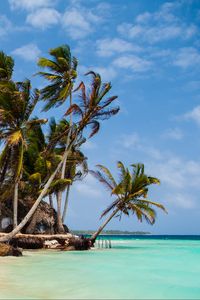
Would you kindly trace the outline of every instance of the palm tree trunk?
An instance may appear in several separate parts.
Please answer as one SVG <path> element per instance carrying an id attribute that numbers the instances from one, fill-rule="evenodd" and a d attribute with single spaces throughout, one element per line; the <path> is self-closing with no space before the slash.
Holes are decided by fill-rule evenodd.
<path id="1" fill-rule="evenodd" d="M 53 201 L 52 194 L 50 194 L 49 197 L 49 203 L 52 208 L 53 208 Z"/>
<path id="2" fill-rule="evenodd" d="M 14 186 L 14 192 L 13 207 L 13 228 L 16 228 L 17 227 L 18 219 L 18 193 L 19 183 L 17 180 Z"/>
<path id="3" fill-rule="evenodd" d="M 94 242 L 99 234 L 100 234 L 105 227 L 109 222 L 116 214 L 119 210 L 118 207 L 117 209 L 113 211 L 113 212 L 109 217 L 99 228 L 91 237 L 90 239 Z"/>
<path id="4" fill-rule="evenodd" d="M 58 192 L 56 195 L 57 201 L 57 233 L 61 234 L 65 232 L 62 221 L 61 212 L 61 206 L 62 196 L 62 192 Z"/>
<path id="5" fill-rule="evenodd" d="M 68 185 L 67 188 L 66 192 L 65 201 L 63 212 L 62 221 L 64 223 L 67 211 L 69 198 L 70 185 Z"/>
<path id="6" fill-rule="evenodd" d="M 39 196 L 35 202 L 32 207 L 24 218 L 21 222 L 17 227 L 13 229 L 14 230 L 4 237 L 2 237 L 0 238 L 0 242 L 5 242 L 10 240 L 11 239 L 23 228 L 33 215 L 41 201 L 42 200 L 51 184 L 59 170 L 60 170 L 64 160 L 66 159 L 69 154 L 70 151 L 72 146 L 76 139 L 75 137 L 74 139 L 65 152 L 61 161 L 54 172 L 50 177 Z"/>
<path id="7" fill-rule="evenodd" d="M 59 211 L 57 211 L 57 229 L 58 233 L 62 233 L 64 232 L 64 228 L 62 223 L 61 210 L 62 194 L 61 190 L 57 195 L 57 209 L 59 209 Z M 72 112 L 70 115 L 70 129 L 68 133 L 66 144 L 66 148 L 67 148 L 70 141 L 71 132 L 72 124 Z M 67 158 L 66 158 L 63 163 L 61 175 L 61 179 L 63 179 L 65 178 L 66 166 Z M 72 92 L 70 92 L 70 107 L 72 104 Z"/>

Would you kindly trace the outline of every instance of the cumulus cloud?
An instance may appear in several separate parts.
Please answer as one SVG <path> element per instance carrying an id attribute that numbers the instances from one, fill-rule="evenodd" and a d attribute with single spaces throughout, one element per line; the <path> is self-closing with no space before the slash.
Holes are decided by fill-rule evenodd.
<path id="1" fill-rule="evenodd" d="M 176 55 L 174 60 L 173 63 L 176 66 L 183 68 L 187 68 L 193 66 L 200 65 L 200 53 L 196 48 L 192 47 L 184 47 L 186 48 L 181 48 Z"/>
<path id="2" fill-rule="evenodd" d="M 117 58 L 113 61 L 113 65 L 119 68 L 127 69 L 131 69 L 134 72 L 144 72 L 148 70 L 149 70 L 152 65 L 152 62 L 148 60 L 141 58 L 135 55 L 125 55 Z"/>
<path id="3" fill-rule="evenodd" d="M 178 157 L 172 155 L 168 157 L 164 156 L 162 161 L 154 163 L 155 162 L 151 162 L 151 168 L 155 174 L 157 174 L 158 178 L 160 178 L 162 183 L 171 189 L 175 189 L 178 191 L 190 189 L 198 189 L 199 191 L 200 185 L 200 162 L 199 162 L 192 160 L 184 160 Z"/>
<path id="4" fill-rule="evenodd" d="M 113 79 L 117 76 L 117 73 L 116 68 L 115 70 L 112 66 L 102 67 L 94 67 L 96 66 L 92 67 L 91 69 L 100 74 L 104 82 L 105 81 L 109 81 Z"/>
<path id="5" fill-rule="evenodd" d="M 103 195 L 102 194 L 99 188 L 99 185 L 96 179 L 89 174 L 84 180 L 84 181 L 77 182 L 74 187 L 77 192 L 81 194 L 79 195 L 85 196 L 89 198 L 99 198 Z"/>
<path id="6" fill-rule="evenodd" d="M 0 15 L 0 37 L 6 36 L 7 33 L 8 35 L 8 33 L 12 28 L 12 24 L 8 18 L 4 15 Z"/>
<path id="7" fill-rule="evenodd" d="M 134 133 L 122 135 L 120 138 L 120 142 L 123 146 L 124 147 L 128 149 L 131 149 L 140 147 L 141 145 L 140 139 L 138 134 L 134 132 Z"/>
<path id="8" fill-rule="evenodd" d="M 153 13 L 148 12 L 144 12 L 144 13 L 137 16 L 134 23 L 123 23 L 118 26 L 118 32 L 121 34 L 130 38 L 142 40 L 152 44 L 177 38 L 184 39 L 188 39 L 195 35 L 197 29 L 195 25 L 191 24 L 187 24 L 183 22 L 174 14 L 174 10 L 180 6 L 180 3 L 176 2 L 172 3 L 165 3 L 161 6 L 159 10 Z"/>
<path id="9" fill-rule="evenodd" d="M 50 27 L 59 23 L 61 15 L 60 14 L 58 11 L 52 8 L 41 8 L 43 9 L 39 9 L 27 15 L 26 22 L 36 28 L 43 29 L 49 28 Z"/>
<path id="10" fill-rule="evenodd" d="M 141 47 L 138 46 L 119 38 L 112 38 L 114 39 L 104 38 L 106 39 L 101 39 L 96 42 L 97 49 L 97 53 L 99 56 L 108 57 L 118 53 L 131 52 L 133 51 L 137 52 L 141 51 Z"/>
<path id="11" fill-rule="evenodd" d="M 95 26 L 101 22 L 102 18 L 101 17 L 96 15 L 93 11 L 85 8 L 85 7 L 74 5 L 75 6 L 68 7 L 65 12 L 62 18 L 62 26 L 72 39 L 83 39 L 95 30 Z"/>
<path id="12" fill-rule="evenodd" d="M 12 10 L 19 9 L 28 10 L 26 11 L 32 10 L 43 7 L 48 7 L 54 5 L 55 1 L 51 0 L 9 0 L 9 3 Z"/>
<path id="13" fill-rule="evenodd" d="M 168 201 L 172 203 L 176 206 L 180 208 L 187 209 L 191 209 L 195 208 L 196 204 L 194 198 L 190 196 L 192 195 L 187 193 L 187 194 L 179 192 L 177 193 L 172 194 L 174 195 L 167 194 L 166 197 L 168 200 Z"/>
<path id="14" fill-rule="evenodd" d="M 172 128 L 168 130 L 163 134 L 163 136 L 164 138 L 176 140 L 181 140 L 184 136 L 184 135 L 181 129 L 177 128 Z"/>
<path id="15" fill-rule="evenodd" d="M 192 120 L 197 124 L 200 126 L 200 106 L 196 106 L 194 109 L 186 113 L 182 116 L 183 119 L 188 120 Z"/>
<path id="16" fill-rule="evenodd" d="M 27 44 L 12 51 L 12 54 L 18 56 L 23 59 L 27 61 L 35 61 L 37 59 L 41 52 L 37 45 L 33 43 L 29 43 L 31 44 Z"/>
<path id="17" fill-rule="evenodd" d="M 156 160 L 161 160 L 163 159 L 163 155 L 160 150 L 154 147 L 155 146 L 150 145 L 144 141 L 143 140 L 139 135 L 138 133 L 134 132 L 129 134 L 124 134 L 120 136 L 119 143 L 125 149 L 129 151 L 134 150 L 135 150 L 139 151 L 152 159 L 152 158 Z"/>

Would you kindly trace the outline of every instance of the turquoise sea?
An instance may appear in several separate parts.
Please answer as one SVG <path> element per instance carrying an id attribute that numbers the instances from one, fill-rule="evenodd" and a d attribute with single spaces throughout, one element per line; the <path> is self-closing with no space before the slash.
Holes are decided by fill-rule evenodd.
<path id="1" fill-rule="evenodd" d="M 112 239 L 112 249 L 98 248 L 98 242 L 96 248 L 90 251 L 79 252 L 59 252 L 51 250 L 45 251 L 28 251 L 24 252 L 24 256 L 19 258 L 12 257 L 4 258 L 0 258 L 0 299 L 200 299 L 200 236 L 107 236 L 106 239 Z"/>

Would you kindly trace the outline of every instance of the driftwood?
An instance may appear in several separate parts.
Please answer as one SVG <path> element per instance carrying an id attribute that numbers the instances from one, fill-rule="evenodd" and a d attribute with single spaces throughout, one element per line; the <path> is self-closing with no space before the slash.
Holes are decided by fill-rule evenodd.
<path id="1" fill-rule="evenodd" d="M 0 256 L 22 256 L 22 250 L 18 248 L 14 247 L 11 245 L 6 244 L 2 243 L 0 243 Z"/>
<path id="2" fill-rule="evenodd" d="M 64 251 L 81 250 L 88 250 L 92 246 L 91 243 L 90 239 L 89 239 L 82 237 L 75 236 L 69 233 L 67 234 L 55 234 L 51 235 L 43 234 L 18 234 L 13 238 L 11 239 L 9 243 L 14 247 L 19 247 L 25 249 L 40 249 L 44 248 L 53 249 L 59 249 Z M 0 237 L 8 235 L 5 233 L 0 233 Z M 58 243 L 55 247 L 55 240 Z M 54 241 L 53 243 L 50 243 L 50 241 Z"/>

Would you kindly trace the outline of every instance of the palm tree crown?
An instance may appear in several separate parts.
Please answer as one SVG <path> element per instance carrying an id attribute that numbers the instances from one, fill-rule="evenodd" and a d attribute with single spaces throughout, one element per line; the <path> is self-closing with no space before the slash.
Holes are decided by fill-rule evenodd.
<path id="1" fill-rule="evenodd" d="M 105 223 L 103 227 L 92 236 L 92 239 L 95 239 L 96 237 L 110 220 L 113 216 L 117 216 L 121 217 L 123 214 L 128 215 L 131 213 L 136 216 L 139 221 L 142 222 L 144 218 L 149 224 L 154 224 L 156 217 L 156 212 L 154 208 L 155 207 L 159 208 L 166 212 L 165 208 L 162 204 L 155 202 L 151 201 L 147 198 L 149 186 L 153 184 L 158 184 L 161 182 L 157 178 L 146 175 L 144 171 L 144 164 L 133 164 L 131 171 L 125 167 L 123 163 L 119 161 L 117 165 L 120 171 L 119 182 L 115 180 L 109 169 L 102 165 L 98 165 L 99 171 L 90 171 L 106 188 L 110 190 L 111 194 L 116 198 L 103 212 L 101 216 L 102 217 L 113 211 L 111 215 Z"/>
<path id="2" fill-rule="evenodd" d="M 53 49 L 52 48 L 49 52 L 52 57 L 52 60 L 43 57 L 39 59 L 38 64 L 41 68 L 45 68 L 50 72 L 41 72 L 43 71 L 37 73 L 52 83 L 45 87 L 41 91 L 41 98 L 47 102 L 44 108 L 44 112 L 55 106 L 59 106 L 63 104 L 70 94 L 73 88 L 74 81 L 77 76 L 76 68 L 77 69 L 78 62 L 76 58 L 71 56 L 70 49 L 68 45 L 64 45 Z"/>
<path id="3" fill-rule="evenodd" d="M 102 84 L 101 77 L 100 75 L 94 72 L 90 71 L 86 75 L 90 74 L 92 77 L 91 90 L 87 93 L 85 85 L 82 81 L 75 91 L 81 90 L 79 105 L 77 104 L 72 104 L 67 111 L 65 115 L 68 115 L 72 113 L 80 117 L 79 126 L 79 131 L 88 126 L 90 126 L 92 130 L 90 136 L 90 137 L 97 133 L 100 127 L 99 120 L 104 120 L 109 118 L 119 112 L 119 107 L 108 108 L 117 98 L 117 96 L 108 97 L 105 101 L 104 98 L 112 88 L 111 83 Z"/>

